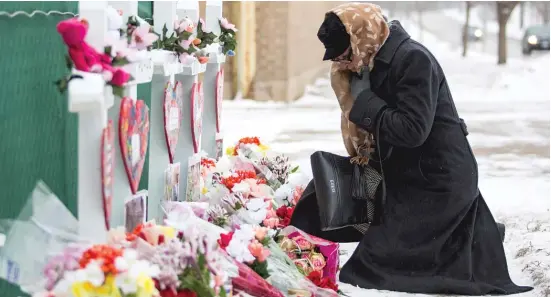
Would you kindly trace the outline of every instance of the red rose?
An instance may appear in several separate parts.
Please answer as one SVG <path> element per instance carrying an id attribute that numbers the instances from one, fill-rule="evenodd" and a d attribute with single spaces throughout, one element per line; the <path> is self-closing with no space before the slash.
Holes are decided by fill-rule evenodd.
<path id="1" fill-rule="evenodd" d="M 322 277 L 322 272 L 320 271 L 313 271 L 306 277 L 313 283 L 318 287 L 323 288 L 334 290 L 336 293 L 338 290 L 338 285 L 333 281 L 327 277 Z"/>
<path id="2" fill-rule="evenodd" d="M 229 244 L 232 239 L 234 232 L 230 232 L 230 233 L 220 235 L 220 239 L 218 239 L 218 244 L 219 244 L 221 248 L 225 250 L 225 249 Z"/>
<path id="3" fill-rule="evenodd" d="M 312 272 L 308 274 L 307 278 L 315 284 L 321 280 L 322 276 L 322 272 L 320 271 L 312 271 Z"/>

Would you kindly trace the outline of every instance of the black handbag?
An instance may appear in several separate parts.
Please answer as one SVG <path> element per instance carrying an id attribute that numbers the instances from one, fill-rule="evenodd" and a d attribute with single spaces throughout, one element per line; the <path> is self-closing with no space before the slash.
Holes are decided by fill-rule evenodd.
<path id="1" fill-rule="evenodd" d="M 353 227 L 363 233 L 367 232 L 368 227 L 373 223 L 376 216 L 376 193 L 372 189 L 378 187 L 382 178 L 377 171 L 369 166 L 362 166 L 350 163 L 350 157 L 345 157 L 322 151 L 318 151 L 311 155 L 311 163 L 313 174 L 313 178 L 316 191 L 316 196 L 319 207 L 320 219 L 320 226 L 322 231 L 327 231 L 339 229 L 347 227 Z M 360 186 L 365 186 L 364 197 L 354 197 L 354 194 L 358 192 L 355 179 L 359 179 L 358 171 L 361 171 L 362 183 Z"/>

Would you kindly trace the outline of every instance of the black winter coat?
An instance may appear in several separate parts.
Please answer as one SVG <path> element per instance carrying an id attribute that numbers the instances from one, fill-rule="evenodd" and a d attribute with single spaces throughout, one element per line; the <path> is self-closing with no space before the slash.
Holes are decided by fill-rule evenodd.
<path id="1" fill-rule="evenodd" d="M 492 215 L 478 189 L 478 169 L 473 153 L 466 137 L 467 129 L 457 112 L 443 71 L 433 55 L 422 45 L 411 39 L 398 22 L 393 21 L 390 36 L 375 58 L 374 67 L 370 74 L 372 92 L 362 92 L 350 111 L 350 120 L 362 128 L 376 135 L 383 157 L 391 146 L 393 151 L 382 163 L 386 185 L 386 198 L 383 206 L 382 223 L 369 229 L 352 256 L 340 271 L 340 280 L 360 287 L 420 293 L 451 293 L 468 295 L 509 294 L 528 291 L 531 287 L 517 287 L 510 279 L 501 239 Z M 324 238 L 322 232 L 300 217 L 311 217 L 311 204 L 308 209 L 300 208 L 310 196 L 304 195 L 293 216 L 292 224 Z M 326 239 L 341 241 L 333 231 Z M 315 195 L 315 191 L 306 194 Z"/>

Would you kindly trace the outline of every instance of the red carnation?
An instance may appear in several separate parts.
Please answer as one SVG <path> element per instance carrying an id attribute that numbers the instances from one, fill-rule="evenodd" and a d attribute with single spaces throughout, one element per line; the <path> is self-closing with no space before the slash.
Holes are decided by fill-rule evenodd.
<path id="1" fill-rule="evenodd" d="M 225 250 L 225 249 L 229 244 L 232 239 L 234 232 L 230 232 L 230 233 L 220 235 L 220 239 L 218 239 L 218 243 L 221 248 Z"/>
<path id="2" fill-rule="evenodd" d="M 289 225 L 294 211 L 294 207 L 290 207 L 283 205 L 276 210 L 276 215 L 279 217 L 280 221 L 279 227 L 285 227 Z"/>

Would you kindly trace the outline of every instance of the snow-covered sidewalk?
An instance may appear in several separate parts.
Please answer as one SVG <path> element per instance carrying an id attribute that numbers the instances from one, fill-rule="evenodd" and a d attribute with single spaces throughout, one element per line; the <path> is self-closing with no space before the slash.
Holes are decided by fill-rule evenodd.
<path id="1" fill-rule="evenodd" d="M 529 59 L 510 60 L 508 65 L 501 67 L 495 66 L 495 58 L 472 54 L 468 59 L 461 59 L 458 53 L 428 37 L 427 45 L 439 60 L 447 76 L 460 116 L 464 118 L 470 131 L 469 139 L 477 157 L 480 174 L 480 189 L 491 208 L 497 221 L 503 222 L 507 228 L 505 246 L 511 275 L 514 281 L 523 285 L 534 285 L 536 289 L 520 296 L 549 296 L 549 110 L 550 106 L 549 77 L 549 54 Z M 298 163 L 307 174 L 311 175 L 309 157 L 314 151 L 322 150 L 345 155 L 340 130 L 340 111 L 327 79 L 321 79 L 309 89 L 302 99 L 290 104 L 267 102 L 260 103 L 247 100 L 224 102 L 223 118 L 227 145 L 244 136 L 259 136 L 276 150 L 288 155 Z M 352 297 L 375 296 L 405 296 L 410 294 L 358 289 L 344 284 L 340 287 Z M 341 259 L 343 264 L 355 249 L 355 244 L 347 244 L 342 247 L 345 253 Z"/>

